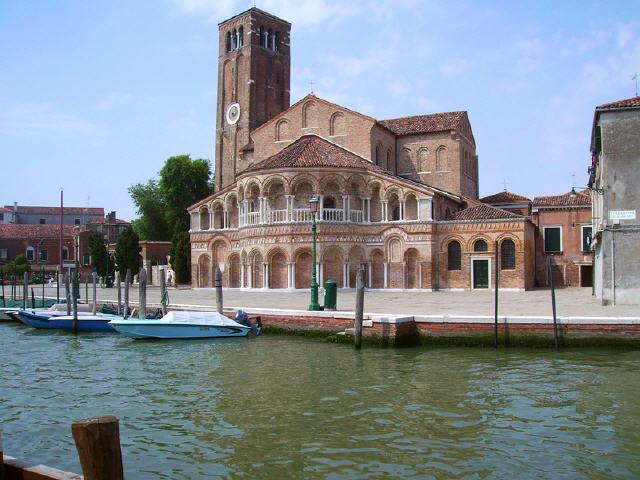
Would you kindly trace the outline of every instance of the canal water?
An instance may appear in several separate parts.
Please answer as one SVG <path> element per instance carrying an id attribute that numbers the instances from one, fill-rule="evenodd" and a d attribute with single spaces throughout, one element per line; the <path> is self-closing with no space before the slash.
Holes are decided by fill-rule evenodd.
<path id="1" fill-rule="evenodd" d="M 5 454 L 79 473 L 80 469 L 70 430 L 71 421 L 94 415 L 113 414 L 120 418 L 124 465 L 128 479 L 271 478 L 365 479 L 385 476 L 399 478 L 640 478 L 640 351 L 573 350 L 556 353 L 544 350 L 424 349 L 366 349 L 357 353 L 351 347 L 298 338 L 270 337 L 210 341 L 156 342 L 134 341 L 119 335 L 49 333 L 7 323 L 0 325 L 0 408 Z"/>

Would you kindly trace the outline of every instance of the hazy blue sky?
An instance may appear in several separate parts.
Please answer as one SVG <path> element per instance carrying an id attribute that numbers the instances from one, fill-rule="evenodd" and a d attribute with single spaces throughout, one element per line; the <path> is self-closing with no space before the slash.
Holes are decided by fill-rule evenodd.
<path id="1" fill-rule="evenodd" d="M 591 123 L 594 105 L 635 95 L 631 74 L 640 71 L 640 4 L 638 0 L 589 2 L 585 1 L 490 1 L 344 0 L 257 0 L 256 5 L 292 22 L 292 103 L 306 94 L 313 79 L 315 94 L 380 119 L 448 110 L 468 110 L 480 158 L 480 184 L 482 196 L 501 190 L 505 179 L 509 190 L 531 195 L 568 192 L 575 172 L 578 186 L 586 185 Z M 133 219 L 135 210 L 127 192 L 128 186 L 155 176 L 168 156 L 185 153 L 213 160 L 218 22 L 251 6 L 252 2 L 228 0 L 118 0 L 98 1 L 0 0 L 0 107 L 1 203 L 56 205 L 61 185 L 65 187 L 66 204 L 100 206 L 117 211 L 120 218 Z"/>

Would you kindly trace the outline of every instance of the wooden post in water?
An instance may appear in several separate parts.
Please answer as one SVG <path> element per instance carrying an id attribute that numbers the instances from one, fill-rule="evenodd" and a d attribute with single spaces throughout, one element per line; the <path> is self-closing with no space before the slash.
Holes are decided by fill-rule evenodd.
<path id="1" fill-rule="evenodd" d="M 100 416 L 77 421 L 72 423 L 72 434 L 76 445 L 83 474 L 85 480 L 120 480 L 124 479 L 118 420 L 115 416 Z"/>
<path id="2" fill-rule="evenodd" d="M 223 302 L 222 279 L 222 273 L 219 267 L 216 267 L 215 272 L 215 282 L 216 304 L 217 312 L 221 314 L 223 313 Z"/>
<path id="3" fill-rule="evenodd" d="M 552 264 L 552 257 L 548 255 L 547 260 L 547 270 L 548 280 L 551 292 L 552 310 L 553 318 L 554 340 L 555 348 L 557 352 L 559 349 L 559 343 L 557 323 L 556 307 L 555 296 L 555 290 L 553 277 Z"/>
<path id="4" fill-rule="evenodd" d="M 364 273 L 362 267 L 360 267 L 357 272 L 356 281 L 356 286 L 357 290 L 356 295 L 356 303 L 354 327 L 354 333 L 355 341 L 354 345 L 356 349 L 360 349 L 362 341 L 363 316 L 364 302 Z"/>
<path id="5" fill-rule="evenodd" d="M 42 288 L 41 307 L 45 308 L 44 307 L 44 303 L 45 289 L 45 271 L 43 266 L 41 270 L 42 274 Z"/>
<path id="6" fill-rule="evenodd" d="M 495 276 L 494 274 L 495 282 L 494 317 L 494 348 L 498 349 L 498 322 L 499 288 L 499 248 L 498 241 L 495 241 L 495 251 L 494 266 Z"/>
<path id="7" fill-rule="evenodd" d="M 122 300 L 121 295 L 121 276 L 120 271 L 116 271 L 116 275 L 117 295 L 117 314 L 120 315 L 122 314 L 122 310 L 121 303 Z"/>
<path id="8" fill-rule="evenodd" d="M 164 317 L 167 313 L 167 308 L 168 298 L 165 271 L 164 267 L 159 269 L 160 279 L 160 286 L 161 296 L 160 300 L 162 311 Z"/>
<path id="9" fill-rule="evenodd" d="M 56 267 L 56 303 L 60 303 L 60 281 L 61 283 L 60 272 L 58 271 L 58 267 Z"/>
<path id="10" fill-rule="evenodd" d="M 2 435 L 2 427 L 0 423 L 0 480 L 5 480 L 5 473 L 3 457 Z M 4 276 L 2 279 L 3 283 L 4 281 Z"/>
<path id="11" fill-rule="evenodd" d="M 72 285 L 72 311 L 73 315 L 72 324 L 72 331 L 75 335 L 77 333 L 78 321 L 78 298 L 80 289 L 79 282 L 79 276 L 75 270 L 73 274 Z"/>
<path id="12" fill-rule="evenodd" d="M 131 280 L 131 270 L 127 269 L 125 277 L 124 296 L 124 309 L 123 316 L 125 319 L 128 317 L 129 305 L 129 288 Z"/>
<path id="13" fill-rule="evenodd" d="M 34 290 L 32 286 L 31 291 L 31 301 L 32 309 L 35 309 L 35 299 Z"/>
<path id="14" fill-rule="evenodd" d="M 139 272 L 138 278 L 139 288 L 139 306 L 138 319 L 145 319 L 146 315 L 146 300 L 147 278 L 146 269 L 142 267 Z"/>
<path id="15" fill-rule="evenodd" d="M 24 272 L 24 276 L 23 277 L 24 281 L 23 290 L 23 309 L 26 310 L 27 308 L 28 302 L 29 276 L 28 272 Z"/>
<path id="16" fill-rule="evenodd" d="M 3 273 L 0 277 L 0 281 L 2 286 L 2 298 L 3 308 L 6 307 L 5 292 L 4 284 L 5 280 L 4 274 Z"/>
<path id="17" fill-rule="evenodd" d="M 85 277 L 85 302 L 87 303 L 89 302 L 88 287 L 88 277 Z"/>
<path id="18" fill-rule="evenodd" d="M 71 301 L 70 282 L 69 274 L 68 272 L 64 274 L 65 292 L 66 303 L 67 307 L 67 315 L 68 317 L 71 313 Z"/>
<path id="19" fill-rule="evenodd" d="M 92 272 L 92 282 L 93 290 L 92 288 L 93 300 L 93 304 L 92 311 L 93 315 L 96 315 L 97 311 L 97 274 L 94 270 L 94 272 Z"/>

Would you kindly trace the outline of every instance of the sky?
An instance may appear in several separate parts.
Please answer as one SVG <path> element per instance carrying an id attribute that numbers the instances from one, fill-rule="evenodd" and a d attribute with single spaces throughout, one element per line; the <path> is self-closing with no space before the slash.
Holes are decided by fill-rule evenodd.
<path id="1" fill-rule="evenodd" d="M 256 6 L 292 22 L 291 103 L 312 91 L 320 97 L 379 119 L 446 111 L 468 111 L 479 154 L 481 197 L 506 189 L 532 197 L 566 192 L 586 184 L 594 106 L 634 96 L 633 73 L 640 73 L 640 6 L 638 1 L 559 1 L 281 0 L 256 0 Z M 184 154 L 213 161 L 217 72 L 217 23 L 252 6 L 253 1 L 229 0 L 0 0 L 0 201 L 4 205 L 58 205 L 60 188 L 64 188 L 66 205 L 103 207 L 130 221 L 137 213 L 128 193 L 129 186 L 156 177 L 167 157 Z"/>

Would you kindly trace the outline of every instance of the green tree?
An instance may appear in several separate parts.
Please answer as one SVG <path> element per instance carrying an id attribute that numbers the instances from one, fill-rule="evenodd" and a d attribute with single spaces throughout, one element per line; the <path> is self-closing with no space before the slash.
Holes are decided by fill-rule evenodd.
<path id="1" fill-rule="evenodd" d="M 20 277 L 26 272 L 30 272 L 30 265 L 25 255 L 23 254 L 18 254 L 14 260 L 7 263 L 2 269 L 2 274 L 9 276 L 14 275 Z"/>
<path id="2" fill-rule="evenodd" d="M 130 227 L 129 227 L 123 231 L 119 237 L 116 245 L 115 258 L 118 268 L 122 275 L 126 274 L 127 269 L 131 269 L 131 278 L 138 273 L 140 264 L 139 255 L 140 248 L 139 243 L 139 238 L 136 232 Z"/>
<path id="3" fill-rule="evenodd" d="M 100 277 L 105 277 L 107 273 L 107 256 L 108 254 L 102 236 L 96 232 L 93 232 L 89 237 L 89 251 L 91 259 L 91 264 L 93 268 Z"/>
<path id="4" fill-rule="evenodd" d="M 190 236 L 187 231 L 175 233 L 173 238 L 170 253 L 171 261 L 171 265 L 175 275 L 175 280 L 176 284 L 186 284 L 191 282 L 191 257 Z"/>
<path id="5" fill-rule="evenodd" d="M 211 174 L 211 167 L 209 161 L 205 159 L 191 159 L 189 155 L 181 155 L 168 158 L 160 172 L 159 190 L 164 201 L 165 218 L 172 234 L 189 231 L 189 215 L 187 211 L 187 207 L 210 194 L 211 190 L 209 182 Z"/>
<path id="6" fill-rule="evenodd" d="M 139 217 L 132 222 L 132 226 L 141 240 L 167 240 L 171 239 L 171 232 L 168 226 L 165 215 L 166 210 L 165 203 L 162 193 L 156 180 L 152 179 L 145 184 L 141 183 L 136 184 L 129 187 L 129 193 L 136 206 Z"/>

